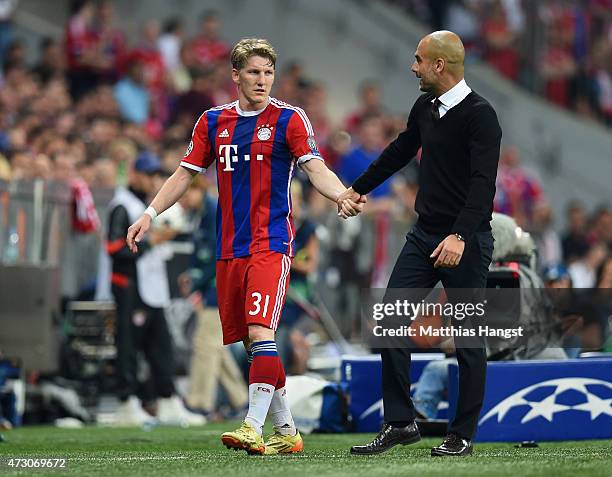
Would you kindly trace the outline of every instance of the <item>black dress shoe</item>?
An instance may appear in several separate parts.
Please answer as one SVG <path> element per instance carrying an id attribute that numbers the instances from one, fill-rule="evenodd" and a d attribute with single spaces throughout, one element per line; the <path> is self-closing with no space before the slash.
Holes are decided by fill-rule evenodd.
<path id="1" fill-rule="evenodd" d="M 418 442 L 421 438 L 417 425 L 414 422 L 404 427 L 394 427 L 386 422 L 379 433 L 372 442 L 366 445 L 350 447 L 350 453 L 356 455 L 370 455 L 379 454 L 384 452 L 399 444 L 406 445 Z"/>
<path id="2" fill-rule="evenodd" d="M 432 448 L 431 453 L 432 456 L 466 456 L 472 454 L 473 447 L 471 441 L 467 439 L 463 439 L 454 434 L 448 434 L 440 446 Z"/>

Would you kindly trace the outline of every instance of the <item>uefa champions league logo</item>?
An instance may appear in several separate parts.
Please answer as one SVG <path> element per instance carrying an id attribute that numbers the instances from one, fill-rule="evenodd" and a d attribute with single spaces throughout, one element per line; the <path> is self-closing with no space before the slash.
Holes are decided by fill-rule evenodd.
<path id="1" fill-rule="evenodd" d="M 587 386 L 594 385 L 603 386 L 612 392 L 612 383 L 599 379 L 574 377 L 549 380 L 531 385 L 518 391 L 497 404 L 484 415 L 480 421 L 479 425 L 496 416 L 498 423 L 502 421 L 509 411 L 517 407 L 524 407 L 529 408 L 519 423 L 524 424 L 538 417 L 541 417 L 552 423 L 556 414 L 572 410 L 582 411 L 588 413 L 591 421 L 603 415 L 612 418 L 612 398 L 606 398 L 592 392 Z M 571 405 L 561 403 L 558 397 L 567 391 L 573 391 L 582 395 L 584 399 L 582 403 Z M 529 395 L 543 388 L 552 388 L 552 393 L 541 400 L 536 400 Z"/>

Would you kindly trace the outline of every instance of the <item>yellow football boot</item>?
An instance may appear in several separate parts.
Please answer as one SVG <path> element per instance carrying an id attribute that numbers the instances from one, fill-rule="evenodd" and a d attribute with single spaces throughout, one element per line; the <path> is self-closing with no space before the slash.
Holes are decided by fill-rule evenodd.
<path id="1" fill-rule="evenodd" d="M 274 433 L 268 437 L 265 443 L 265 455 L 287 454 L 303 452 L 304 442 L 298 430 L 294 436 L 281 434 L 277 428 L 274 428 Z"/>
<path id="2" fill-rule="evenodd" d="M 223 433 L 221 437 L 221 441 L 228 449 L 232 448 L 235 450 L 244 450 L 249 454 L 264 454 L 265 450 L 265 445 L 262 437 L 253 426 L 246 422 L 243 422 L 241 426 L 235 431 Z"/>

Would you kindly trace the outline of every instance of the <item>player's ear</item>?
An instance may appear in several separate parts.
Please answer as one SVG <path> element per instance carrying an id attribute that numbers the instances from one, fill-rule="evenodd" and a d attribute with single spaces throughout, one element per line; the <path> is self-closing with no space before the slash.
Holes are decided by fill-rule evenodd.
<path id="1" fill-rule="evenodd" d="M 235 68 L 232 68 L 232 78 L 233 82 L 237 85 L 239 85 L 239 70 Z"/>

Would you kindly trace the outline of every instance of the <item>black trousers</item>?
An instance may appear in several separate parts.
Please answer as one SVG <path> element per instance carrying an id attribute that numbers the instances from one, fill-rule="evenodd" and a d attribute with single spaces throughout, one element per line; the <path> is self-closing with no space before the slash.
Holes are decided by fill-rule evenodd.
<path id="1" fill-rule="evenodd" d="M 116 332 L 118 395 L 122 401 L 133 395 L 137 395 L 140 387 L 138 380 L 138 352 L 142 351 L 149 365 L 151 374 L 150 385 L 145 387 L 145 399 L 166 398 L 172 396 L 175 392 L 173 380 L 174 370 L 174 357 L 171 337 L 167 325 L 163 309 L 151 307 L 143 303 L 138 294 L 136 284 L 131 280 L 126 288 L 113 285 L 112 289 L 116 306 Z"/>
<path id="2" fill-rule="evenodd" d="M 454 268 L 433 268 L 435 260 L 429 257 L 446 235 L 430 235 L 419 227 L 415 225 L 407 236 L 407 240 L 394 267 L 388 285 L 388 289 L 404 288 L 409 289 L 420 288 L 425 289 L 434 287 L 440 280 L 445 288 L 462 288 L 481 289 L 486 287 L 488 268 L 492 258 L 493 246 L 493 238 L 491 232 L 478 232 L 467 241 L 460 264 Z M 455 337 L 456 350 L 459 369 L 459 394 L 456 414 L 449 426 L 448 431 L 470 440 L 475 433 L 477 422 L 484 396 L 486 369 L 486 351 L 482 340 L 475 347 L 473 339 L 468 346 L 462 347 Z M 397 422 L 409 422 L 415 419 L 415 410 L 410 395 L 410 376 L 411 352 L 410 348 L 387 348 L 381 350 L 382 362 L 382 387 L 385 421 L 390 423 Z"/>

